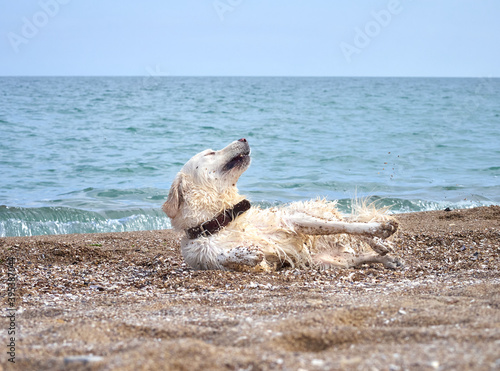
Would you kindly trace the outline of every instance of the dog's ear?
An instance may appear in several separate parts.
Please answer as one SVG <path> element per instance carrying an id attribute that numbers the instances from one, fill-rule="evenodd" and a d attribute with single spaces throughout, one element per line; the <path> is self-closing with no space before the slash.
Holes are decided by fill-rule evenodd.
<path id="1" fill-rule="evenodd" d="M 182 184 L 183 178 L 181 174 L 178 174 L 171 186 L 168 197 L 165 203 L 163 204 L 162 209 L 167 215 L 170 218 L 174 218 L 178 212 L 183 198 L 182 189 Z"/>

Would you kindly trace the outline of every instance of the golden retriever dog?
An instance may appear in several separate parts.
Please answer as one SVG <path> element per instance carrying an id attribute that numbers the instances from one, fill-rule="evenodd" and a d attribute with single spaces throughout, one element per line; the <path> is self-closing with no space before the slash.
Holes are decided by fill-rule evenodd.
<path id="1" fill-rule="evenodd" d="M 387 239 L 398 229 L 398 223 L 383 211 L 362 203 L 357 213 L 345 218 L 337 211 L 336 202 L 321 200 L 291 203 L 285 206 L 264 209 L 251 205 L 245 196 L 239 194 L 236 184 L 240 176 L 250 165 L 250 147 L 247 139 L 241 139 L 218 151 L 208 149 L 192 157 L 175 177 L 163 209 L 170 219 L 174 229 L 185 232 L 181 242 L 182 255 L 187 263 L 195 269 L 213 269 L 247 271 L 271 271 L 285 266 L 306 267 L 354 267 L 366 263 L 380 263 L 387 268 L 396 268 L 402 264 L 398 259 L 389 254 L 392 248 L 391 244 Z"/>

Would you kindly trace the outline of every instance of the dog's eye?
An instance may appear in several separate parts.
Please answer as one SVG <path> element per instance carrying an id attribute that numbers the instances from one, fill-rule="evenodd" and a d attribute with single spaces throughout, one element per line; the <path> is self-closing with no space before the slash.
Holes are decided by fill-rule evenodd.
<path id="1" fill-rule="evenodd" d="M 215 152 L 210 152 L 205 155 L 206 156 L 211 155 L 215 155 Z"/>

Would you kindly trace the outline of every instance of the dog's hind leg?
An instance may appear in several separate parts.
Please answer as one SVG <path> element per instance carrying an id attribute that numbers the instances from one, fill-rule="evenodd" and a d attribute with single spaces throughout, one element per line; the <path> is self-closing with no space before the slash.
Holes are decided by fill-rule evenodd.
<path id="1" fill-rule="evenodd" d="M 371 238 L 365 237 L 361 237 L 372 249 L 380 255 L 382 256 L 386 255 L 390 252 L 394 251 L 393 247 L 393 243 L 390 241 L 382 239 L 377 237 Z"/>
<path id="2" fill-rule="evenodd" d="M 357 222 L 332 221 L 319 218 L 303 213 L 296 213 L 291 215 L 287 216 L 287 221 L 292 224 L 295 231 L 298 232 L 309 235 L 321 235 L 340 234 L 344 233 L 353 235 L 357 235 L 369 237 L 376 237 L 385 239 L 395 233 L 398 227 L 398 222 L 391 220 L 384 222 L 371 222 L 367 223 Z"/>

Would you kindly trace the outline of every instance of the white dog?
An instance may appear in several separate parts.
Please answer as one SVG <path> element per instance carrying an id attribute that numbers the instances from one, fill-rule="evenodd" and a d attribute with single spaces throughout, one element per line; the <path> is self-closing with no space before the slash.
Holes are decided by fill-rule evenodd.
<path id="1" fill-rule="evenodd" d="M 351 267 L 366 263 L 381 263 L 388 268 L 395 268 L 401 264 L 399 260 L 389 254 L 391 243 L 385 240 L 397 230 L 397 223 L 391 218 L 373 207 L 362 207 L 362 212 L 344 219 L 336 209 L 336 202 L 321 200 L 292 203 L 284 207 L 264 209 L 252 207 L 247 199 L 238 193 L 236 185 L 238 179 L 250 164 L 250 146 L 244 138 L 230 144 L 220 151 L 206 150 L 192 157 L 176 176 L 163 209 L 170 218 L 173 228 L 185 232 L 181 244 L 182 254 L 186 262 L 196 269 L 250 270 L 256 271 L 278 269 L 283 266 Z"/>

